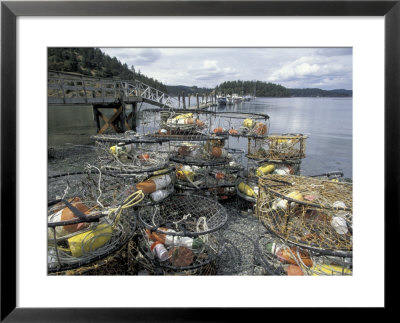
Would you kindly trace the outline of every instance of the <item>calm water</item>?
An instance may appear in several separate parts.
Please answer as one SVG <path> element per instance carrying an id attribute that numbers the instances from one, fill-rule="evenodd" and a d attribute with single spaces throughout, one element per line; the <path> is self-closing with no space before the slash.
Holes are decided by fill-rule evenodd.
<path id="1" fill-rule="evenodd" d="M 270 117 L 270 133 L 300 133 L 308 135 L 306 150 L 306 156 L 301 165 L 301 174 L 310 175 L 333 171 L 342 171 L 345 177 L 352 178 L 352 98 L 258 98 L 253 101 L 231 106 L 219 107 L 217 111 L 249 112 L 267 113 Z M 85 106 L 75 107 L 48 107 L 48 145 L 59 145 L 67 143 L 78 144 L 94 144 L 88 137 L 95 134 L 96 130 L 91 107 Z M 230 138 L 230 147 L 239 147 L 247 151 L 247 138 L 240 139 Z M 142 120 L 143 115 L 139 115 L 139 124 Z M 143 105 L 142 110 L 147 107 Z"/>

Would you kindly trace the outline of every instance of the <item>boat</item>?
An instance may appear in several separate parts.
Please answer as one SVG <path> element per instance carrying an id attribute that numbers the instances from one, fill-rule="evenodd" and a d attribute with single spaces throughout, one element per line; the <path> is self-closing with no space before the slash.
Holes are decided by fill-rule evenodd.
<path id="1" fill-rule="evenodd" d="M 227 98 L 225 97 L 219 97 L 217 100 L 218 104 L 221 105 L 226 105 L 227 103 Z"/>
<path id="2" fill-rule="evenodd" d="M 232 98 L 233 104 L 239 103 L 243 101 L 243 97 L 242 97 L 237 94 L 232 94 Z"/>

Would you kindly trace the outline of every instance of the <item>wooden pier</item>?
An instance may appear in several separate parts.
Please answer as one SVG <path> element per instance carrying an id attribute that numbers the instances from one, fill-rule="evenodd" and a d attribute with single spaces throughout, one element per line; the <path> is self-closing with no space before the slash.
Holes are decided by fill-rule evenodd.
<path id="1" fill-rule="evenodd" d="M 208 109 L 210 107 L 216 106 L 216 97 L 196 94 L 196 105 L 190 105 L 190 95 L 188 107 L 186 107 L 185 94 L 179 95 L 177 99 L 170 96 L 139 81 L 135 80 L 126 81 L 109 78 L 97 78 L 74 73 L 70 73 L 49 71 L 48 76 L 48 105 L 91 105 L 93 108 L 93 113 L 97 128 L 98 135 L 104 133 L 108 128 L 112 128 L 117 132 L 123 132 L 127 130 L 136 130 L 137 103 L 144 102 L 157 107 L 162 110 L 177 110 L 181 109 L 198 110 Z M 104 109 L 112 109 L 114 113 L 109 119 L 101 110 Z"/>

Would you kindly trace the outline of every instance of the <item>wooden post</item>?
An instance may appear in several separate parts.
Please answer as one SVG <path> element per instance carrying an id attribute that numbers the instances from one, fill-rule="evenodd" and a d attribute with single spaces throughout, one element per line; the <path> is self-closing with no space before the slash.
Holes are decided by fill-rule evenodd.
<path id="1" fill-rule="evenodd" d="M 93 111 L 96 124 L 97 128 L 97 132 L 99 132 L 101 128 L 100 123 L 100 118 L 98 108 L 96 105 L 93 105 Z"/>
<path id="2" fill-rule="evenodd" d="M 122 111 L 120 115 L 119 122 L 121 131 L 124 132 L 125 132 L 126 128 L 125 130 L 126 111 L 126 106 L 124 102 L 121 103 Z"/>
<path id="3" fill-rule="evenodd" d="M 182 96 L 183 108 L 186 109 L 185 94 L 186 93 L 182 92 Z"/>
<path id="4" fill-rule="evenodd" d="M 137 102 L 133 102 L 135 103 L 132 103 L 132 112 L 131 126 L 132 130 L 136 132 L 137 130 Z"/>
<path id="5" fill-rule="evenodd" d="M 199 108 L 199 97 L 198 93 L 196 93 L 197 107 L 198 110 Z"/>
<path id="6" fill-rule="evenodd" d="M 178 94 L 178 101 L 180 107 L 180 94 Z"/>
<path id="7" fill-rule="evenodd" d="M 188 105 L 190 108 L 190 98 L 191 94 L 189 94 L 188 97 Z"/>

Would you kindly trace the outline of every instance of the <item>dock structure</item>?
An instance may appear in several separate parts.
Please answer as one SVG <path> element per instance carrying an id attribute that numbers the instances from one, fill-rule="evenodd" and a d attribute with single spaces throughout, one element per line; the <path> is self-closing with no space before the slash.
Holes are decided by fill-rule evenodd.
<path id="1" fill-rule="evenodd" d="M 205 101 L 200 104 L 198 94 L 197 97 L 197 104 L 193 106 L 186 106 L 185 97 L 184 93 L 177 99 L 161 91 L 151 87 L 137 80 L 121 80 L 110 78 L 98 78 L 75 73 L 48 71 L 48 105 L 91 105 L 93 108 L 93 113 L 97 128 L 98 135 L 104 133 L 108 128 L 112 128 L 117 132 L 123 132 L 127 130 L 136 130 L 136 126 L 137 104 L 143 102 L 157 107 L 161 110 L 171 110 L 188 109 L 193 110 L 202 109 L 206 109 L 211 106 L 215 106 L 215 102 L 209 102 Z M 112 109 L 114 113 L 109 119 L 101 110 L 104 109 Z M 127 115 L 128 109 L 132 111 Z M 100 123 L 103 119 L 103 125 Z"/>

